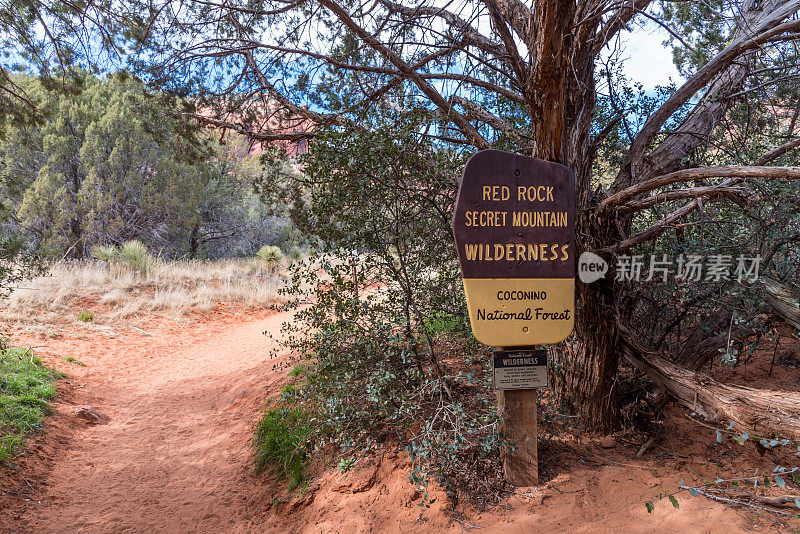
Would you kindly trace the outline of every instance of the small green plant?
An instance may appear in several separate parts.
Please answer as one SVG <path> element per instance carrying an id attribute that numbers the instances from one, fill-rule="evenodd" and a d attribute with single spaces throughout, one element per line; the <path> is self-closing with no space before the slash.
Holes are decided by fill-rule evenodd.
<path id="1" fill-rule="evenodd" d="M 465 332 L 464 327 L 465 323 L 462 319 L 439 312 L 431 315 L 425 319 L 425 325 L 429 335 L 432 336 L 436 336 L 442 334 L 464 334 Z"/>
<path id="2" fill-rule="evenodd" d="M 270 270 L 275 270 L 280 262 L 283 258 L 283 253 L 279 247 L 267 245 L 260 248 L 255 256 L 258 261 Z"/>
<path id="3" fill-rule="evenodd" d="M 123 244 L 118 253 L 118 257 L 120 262 L 135 272 L 145 274 L 150 268 L 153 262 L 153 258 L 148 249 L 143 243 L 137 240 L 132 240 Z"/>
<path id="4" fill-rule="evenodd" d="M 355 458 L 341 458 L 338 463 L 337 468 L 338 471 L 343 474 L 346 473 L 352 469 L 356 462 Z"/>
<path id="5" fill-rule="evenodd" d="M 111 245 L 96 245 L 90 248 L 90 255 L 96 259 L 103 261 L 108 262 L 115 261 L 118 257 L 119 251 L 115 246 Z"/>
<path id="6" fill-rule="evenodd" d="M 308 369 L 306 365 L 301 364 L 297 364 L 287 375 L 292 378 L 296 378 L 301 376 L 307 373 Z"/>
<path id="7" fill-rule="evenodd" d="M 283 400 L 290 400 L 296 395 L 297 391 L 297 387 L 291 384 L 287 384 L 282 387 L 281 392 L 281 396 Z"/>
<path id="8" fill-rule="evenodd" d="M 279 475 L 289 478 L 291 491 L 304 481 L 309 460 L 306 447 L 310 431 L 310 425 L 307 414 L 299 408 L 279 407 L 267 410 L 264 416 L 257 425 L 253 445 L 255 452 L 255 470 L 257 474 L 271 466 Z"/>
<path id="9" fill-rule="evenodd" d="M 94 318 L 93 312 L 86 310 L 81 310 L 78 316 L 78 319 L 82 322 L 93 322 Z"/>
<path id="10" fill-rule="evenodd" d="M 48 369 L 30 350 L 4 348 L 5 342 L 0 344 L 0 462 L 8 462 L 22 445 L 26 436 L 40 429 L 43 418 L 50 410 L 50 401 L 55 395 L 55 380 L 60 375 Z"/>
<path id="11" fill-rule="evenodd" d="M 74 363 L 80 366 L 85 366 L 85 364 L 81 361 L 77 359 L 72 356 L 64 357 L 65 361 L 66 361 L 70 363 Z"/>
<path id="12" fill-rule="evenodd" d="M 289 248 L 288 254 L 289 258 L 294 261 L 301 259 L 303 256 L 303 251 L 298 245 L 294 244 Z"/>

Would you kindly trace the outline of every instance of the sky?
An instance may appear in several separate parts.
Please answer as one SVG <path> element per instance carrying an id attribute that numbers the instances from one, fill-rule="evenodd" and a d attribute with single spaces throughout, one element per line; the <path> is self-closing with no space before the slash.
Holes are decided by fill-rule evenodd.
<path id="1" fill-rule="evenodd" d="M 679 85 L 683 80 L 672 61 L 672 53 L 670 48 L 662 44 L 668 37 L 667 32 L 652 22 L 644 27 L 635 27 L 633 32 L 627 32 L 622 35 L 623 58 L 629 59 L 623 63 L 625 73 L 631 81 L 638 81 L 642 83 L 646 91 L 651 91 L 658 85 L 666 85 L 670 82 L 670 78 Z"/>

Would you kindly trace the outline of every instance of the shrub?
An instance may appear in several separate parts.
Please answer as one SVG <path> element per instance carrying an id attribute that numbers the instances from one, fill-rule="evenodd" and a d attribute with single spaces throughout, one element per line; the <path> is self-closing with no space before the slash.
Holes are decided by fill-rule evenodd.
<path id="1" fill-rule="evenodd" d="M 279 263 L 283 258 L 283 253 L 279 247 L 267 245 L 262 247 L 256 254 L 256 259 L 269 269 L 272 270 L 276 269 Z"/>
<path id="2" fill-rule="evenodd" d="M 95 319 L 94 318 L 93 312 L 86 310 L 81 310 L 78 316 L 78 319 L 82 322 L 91 322 Z"/>
<path id="3" fill-rule="evenodd" d="M 271 466 L 278 474 L 289 478 L 292 489 L 298 486 L 304 481 L 309 458 L 306 449 L 310 427 L 308 417 L 303 410 L 284 406 L 268 410 L 257 426 L 253 444 L 255 451 L 255 470 L 257 474 Z"/>
<path id="4" fill-rule="evenodd" d="M 288 254 L 289 258 L 294 261 L 298 260 L 303 257 L 303 251 L 298 245 L 294 244 L 289 248 Z"/>
<path id="5" fill-rule="evenodd" d="M 141 242 L 137 240 L 131 240 L 123 244 L 118 253 L 118 257 L 120 262 L 135 272 L 145 274 L 153 263 L 153 258 L 149 252 L 148 248 Z"/>
<path id="6" fill-rule="evenodd" d="M 311 445 L 316 451 L 352 453 L 385 441 L 407 448 L 415 467 L 412 474 L 414 483 L 440 482 L 454 501 L 462 494 L 474 502 L 494 501 L 504 489 L 499 453 L 503 444 L 487 353 L 479 350 L 469 328 L 450 220 L 463 159 L 419 142 L 417 125 L 409 123 L 364 136 L 321 132 L 315 143 L 314 157 L 304 161 L 307 179 L 301 180 L 291 213 L 298 229 L 320 241 L 323 251 L 293 264 L 286 292 L 299 309 L 288 329 L 287 343 L 293 354 L 314 363 L 290 398 L 282 400 L 306 412 L 316 423 Z M 398 140 L 396 133 L 407 131 L 408 139 Z"/>
<path id="7" fill-rule="evenodd" d="M 90 252 L 91 256 L 101 261 L 110 262 L 118 259 L 119 250 L 115 246 L 111 245 L 96 245 L 90 248 Z"/>

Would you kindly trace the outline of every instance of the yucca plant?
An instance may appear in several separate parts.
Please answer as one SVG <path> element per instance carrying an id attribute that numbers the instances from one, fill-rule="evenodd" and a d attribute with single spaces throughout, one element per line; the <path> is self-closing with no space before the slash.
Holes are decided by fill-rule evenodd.
<path id="1" fill-rule="evenodd" d="M 283 258 L 283 253 L 279 247 L 267 245 L 260 248 L 255 256 L 259 262 L 273 272 L 277 267 L 279 263 Z"/>
<path id="2" fill-rule="evenodd" d="M 110 245 L 96 245 L 91 247 L 90 252 L 91 256 L 96 259 L 107 262 L 113 261 L 117 259 L 119 252 L 116 246 Z"/>
<path id="3" fill-rule="evenodd" d="M 153 258 L 145 244 L 137 240 L 132 240 L 124 243 L 117 254 L 120 262 L 132 270 L 145 275 L 153 262 Z"/>

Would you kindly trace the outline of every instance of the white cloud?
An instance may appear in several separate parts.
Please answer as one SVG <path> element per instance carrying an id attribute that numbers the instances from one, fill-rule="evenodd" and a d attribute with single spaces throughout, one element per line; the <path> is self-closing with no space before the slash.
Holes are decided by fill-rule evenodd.
<path id="1" fill-rule="evenodd" d="M 643 27 L 635 27 L 632 32 L 623 34 L 620 40 L 621 56 L 623 60 L 623 70 L 631 82 L 641 82 L 645 90 L 652 90 L 658 85 L 667 85 L 672 80 L 679 84 L 684 80 L 673 63 L 671 47 L 662 43 L 670 37 L 665 30 L 653 22 Z"/>

